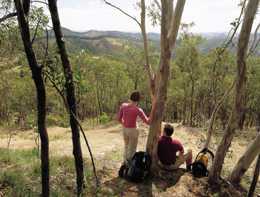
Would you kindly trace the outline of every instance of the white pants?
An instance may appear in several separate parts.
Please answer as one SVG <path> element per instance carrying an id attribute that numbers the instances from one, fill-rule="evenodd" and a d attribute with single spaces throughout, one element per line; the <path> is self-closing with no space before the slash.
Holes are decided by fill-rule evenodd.
<path id="1" fill-rule="evenodd" d="M 125 145 L 124 146 L 123 157 L 122 164 L 129 165 L 130 165 L 131 160 L 136 151 L 138 142 L 139 133 L 139 129 L 138 127 L 132 128 L 127 128 L 123 126 L 122 131 L 124 142 Z"/>

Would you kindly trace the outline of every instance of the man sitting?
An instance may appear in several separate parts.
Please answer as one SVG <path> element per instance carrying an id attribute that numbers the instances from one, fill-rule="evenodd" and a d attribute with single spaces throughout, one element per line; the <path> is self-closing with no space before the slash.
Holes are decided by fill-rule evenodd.
<path id="1" fill-rule="evenodd" d="M 158 148 L 158 152 L 159 164 L 163 167 L 168 170 L 176 170 L 179 166 L 185 162 L 186 162 L 186 168 L 189 169 L 192 161 L 192 151 L 189 147 L 183 148 L 182 144 L 177 140 L 173 139 L 172 139 L 171 135 L 172 135 L 174 131 L 173 127 L 169 124 L 165 124 L 164 127 L 163 132 L 163 136 L 159 136 Z M 179 155 L 176 155 L 177 152 L 179 152 Z"/>

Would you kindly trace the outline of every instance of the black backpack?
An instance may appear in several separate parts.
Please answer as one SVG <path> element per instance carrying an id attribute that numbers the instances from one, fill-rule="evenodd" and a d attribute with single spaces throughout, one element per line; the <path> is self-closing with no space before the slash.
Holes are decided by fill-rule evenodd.
<path id="1" fill-rule="evenodd" d="M 214 154 L 211 151 L 206 148 L 205 148 L 201 151 L 200 151 L 196 157 L 195 161 L 191 164 L 191 168 L 193 172 L 194 175 L 204 176 L 208 176 L 209 172 L 209 170 L 207 170 L 207 168 L 208 158 L 207 153 L 211 153 L 210 154 L 212 157 L 212 162 L 214 158 Z"/>
<path id="2" fill-rule="evenodd" d="M 131 164 L 127 172 L 127 178 L 128 176 L 130 180 L 134 182 L 140 182 L 146 178 L 149 173 L 149 169 L 151 165 L 151 157 L 148 153 L 140 151 L 141 152 L 136 152 L 133 157 L 132 160 Z"/>

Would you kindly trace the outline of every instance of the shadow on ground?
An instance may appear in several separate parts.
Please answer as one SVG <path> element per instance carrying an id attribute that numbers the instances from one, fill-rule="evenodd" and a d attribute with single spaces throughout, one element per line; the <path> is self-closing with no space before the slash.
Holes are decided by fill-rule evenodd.
<path id="1" fill-rule="evenodd" d="M 171 194 L 168 194 L 164 192 L 169 188 L 173 187 L 177 183 L 184 174 L 189 172 L 185 169 L 180 168 L 174 171 L 169 171 L 164 169 L 158 165 L 158 169 L 157 173 L 152 174 L 143 181 L 144 182 L 138 183 L 134 183 L 130 181 L 127 177 L 119 177 L 117 176 L 111 179 L 111 178 L 103 181 L 102 185 L 102 189 L 104 193 L 108 196 L 122 196 L 141 197 L 145 197 L 160 196 L 163 192 L 163 196 L 171 196 Z"/>

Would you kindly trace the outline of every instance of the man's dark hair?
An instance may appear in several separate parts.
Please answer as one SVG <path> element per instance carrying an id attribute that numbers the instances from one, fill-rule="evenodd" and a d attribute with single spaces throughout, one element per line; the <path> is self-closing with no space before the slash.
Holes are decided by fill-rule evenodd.
<path id="1" fill-rule="evenodd" d="M 174 130 L 173 126 L 169 124 L 165 124 L 164 127 L 164 131 L 166 132 L 167 136 L 171 136 L 173 134 Z"/>
<path id="2" fill-rule="evenodd" d="M 135 102 L 139 102 L 141 99 L 140 93 L 139 92 L 135 90 L 136 91 L 133 91 L 130 95 L 129 99 Z"/>

